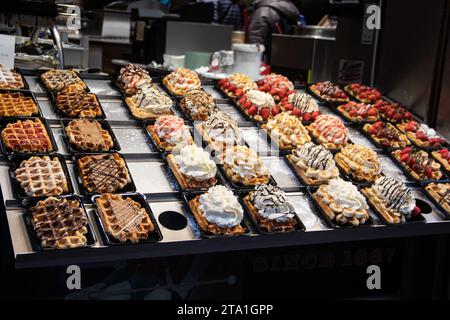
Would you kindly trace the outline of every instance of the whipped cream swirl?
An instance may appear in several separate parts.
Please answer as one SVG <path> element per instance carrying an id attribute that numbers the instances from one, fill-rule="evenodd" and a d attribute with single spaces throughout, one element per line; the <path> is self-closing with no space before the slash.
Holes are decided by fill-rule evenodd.
<path id="1" fill-rule="evenodd" d="M 225 164 L 229 166 L 233 173 L 238 175 L 243 178 L 247 178 L 250 179 L 267 175 L 269 174 L 266 167 L 255 151 L 252 150 L 245 146 L 234 146 L 226 149 L 224 153 L 223 160 Z"/>
<path id="2" fill-rule="evenodd" d="M 203 128 L 212 141 L 220 143 L 229 146 L 239 145 L 243 144 L 243 138 L 242 133 L 237 124 L 234 120 L 225 113 L 219 109 L 215 109 L 208 119 L 201 124 Z"/>
<path id="3" fill-rule="evenodd" d="M 228 190 L 225 186 L 219 185 L 210 188 L 205 194 L 201 195 L 199 199 L 200 205 L 200 209 L 208 222 L 223 228 L 230 228 L 240 224 L 243 218 L 243 209 L 238 200 L 231 190 Z"/>
<path id="4" fill-rule="evenodd" d="M 257 107 L 259 109 L 265 108 L 269 108 L 271 111 L 274 106 L 275 106 L 275 102 L 273 98 L 270 94 L 257 90 L 251 90 L 246 93 L 246 98 L 251 101 L 251 103 Z"/>
<path id="5" fill-rule="evenodd" d="M 177 165 L 182 174 L 188 178 L 193 179 L 199 181 L 204 181 L 215 177 L 216 173 L 216 166 L 215 162 L 211 160 L 208 153 L 201 148 L 193 144 L 184 146 L 180 149 L 178 154 L 174 156 L 174 161 Z"/>
<path id="6" fill-rule="evenodd" d="M 192 140 L 190 133 L 188 129 L 185 125 L 183 119 L 172 115 L 158 117 L 155 123 L 154 127 L 156 132 L 160 139 L 174 146 L 176 145 L 180 145 L 191 144 Z"/>
<path id="7" fill-rule="evenodd" d="M 332 197 L 335 202 L 343 208 L 350 208 L 356 210 L 367 210 L 368 206 L 365 198 L 359 191 L 356 186 L 351 183 L 351 182 L 343 180 L 339 178 L 330 180 L 327 189 L 327 193 Z"/>
<path id="8" fill-rule="evenodd" d="M 287 201 L 286 194 L 278 187 L 265 184 L 256 186 L 255 190 L 250 193 L 250 200 L 255 207 L 260 215 L 264 218 L 280 222 L 284 222 L 289 220 L 293 218 L 295 214 L 295 211 L 292 205 Z"/>

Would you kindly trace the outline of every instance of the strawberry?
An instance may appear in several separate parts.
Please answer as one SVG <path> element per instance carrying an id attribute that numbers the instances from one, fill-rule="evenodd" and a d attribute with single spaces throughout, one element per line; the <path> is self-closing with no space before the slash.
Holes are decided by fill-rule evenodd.
<path id="1" fill-rule="evenodd" d="M 248 114 L 254 116 L 252 115 L 256 115 L 258 111 L 258 108 L 257 107 L 253 105 L 253 106 L 250 107 L 247 111 Z"/>
<path id="2" fill-rule="evenodd" d="M 369 133 L 373 135 L 377 135 L 376 134 L 378 131 L 377 127 L 373 126 L 372 126 L 370 127 L 369 128 Z"/>
<path id="3" fill-rule="evenodd" d="M 280 89 L 278 93 L 279 96 L 282 97 L 286 96 L 287 91 L 285 90 L 287 89 Z"/>
<path id="4" fill-rule="evenodd" d="M 411 168 L 416 162 L 416 158 L 412 157 L 411 156 L 408 160 L 408 164 Z"/>
<path id="5" fill-rule="evenodd" d="M 415 206 L 415 207 L 412 211 L 411 213 L 412 217 L 418 216 L 421 212 L 421 209 L 417 206 Z"/>
<path id="6" fill-rule="evenodd" d="M 359 94 L 359 96 L 362 100 L 363 99 L 367 98 L 367 93 L 365 92 L 363 92 Z"/>
<path id="7" fill-rule="evenodd" d="M 275 88 L 271 88 L 269 92 L 270 95 L 274 96 L 278 94 L 278 90 Z"/>
<path id="8" fill-rule="evenodd" d="M 408 131 L 414 131 L 415 129 L 415 125 L 417 124 L 413 121 L 410 121 L 406 127 L 405 130 Z"/>
<path id="9" fill-rule="evenodd" d="M 264 119 L 262 120 L 267 120 L 270 116 L 271 112 L 269 108 L 264 108 L 260 110 L 259 115 Z"/>
<path id="10" fill-rule="evenodd" d="M 288 103 L 284 104 L 284 109 L 290 111 L 288 110 L 293 110 L 293 108 L 294 108 L 292 104 Z"/>
<path id="11" fill-rule="evenodd" d="M 425 170 L 425 174 L 426 174 L 428 178 L 432 178 L 433 176 L 433 171 L 431 167 L 427 167 Z"/>
<path id="12" fill-rule="evenodd" d="M 234 91 L 238 88 L 234 85 L 229 85 L 228 90 L 232 92 L 236 92 Z"/>
<path id="13" fill-rule="evenodd" d="M 302 120 L 305 121 L 311 121 L 311 117 L 312 118 L 310 113 L 305 113 L 304 115 L 303 113 Z"/>
<path id="14" fill-rule="evenodd" d="M 406 162 L 408 161 L 410 157 L 409 154 L 405 153 L 406 154 L 402 154 L 400 158 L 401 163 L 402 162 Z"/>
<path id="15" fill-rule="evenodd" d="M 260 91 L 262 91 L 266 92 L 270 90 L 270 85 L 266 83 L 260 88 Z"/>
<path id="16" fill-rule="evenodd" d="M 272 115 L 276 115 L 280 113 L 280 108 L 278 106 L 274 106 L 272 110 Z"/>
<path id="17" fill-rule="evenodd" d="M 244 93 L 242 89 L 238 88 L 237 90 L 236 88 L 235 95 L 239 97 L 243 95 L 243 93 Z"/>
<path id="18" fill-rule="evenodd" d="M 295 90 L 289 90 L 288 92 L 287 90 L 286 97 L 287 97 L 291 94 L 295 93 Z"/>
<path id="19" fill-rule="evenodd" d="M 252 106 L 252 102 L 249 100 L 247 100 L 244 105 L 244 108 L 248 109 Z"/>
<path id="20" fill-rule="evenodd" d="M 224 84 L 222 86 L 222 87 L 224 90 L 229 88 L 229 84 L 230 85 L 228 81 L 224 82 Z"/>
<path id="21" fill-rule="evenodd" d="M 377 110 L 373 108 L 372 108 L 368 110 L 367 115 L 367 116 L 372 117 L 376 117 L 377 115 Z"/>
<path id="22" fill-rule="evenodd" d="M 412 117 L 412 114 L 410 112 L 406 112 L 404 115 L 404 118 L 409 119 L 413 118 Z"/>
<path id="23" fill-rule="evenodd" d="M 296 116 L 300 116 L 301 114 L 301 113 L 300 109 L 296 108 L 294 108 L 291 113 L 292 115 Z"/>
<path id="24" fill-rule="evenodd" d="M 246 100 L 247 100 L 245 96 L 241 98 L 240 98 L 238 102 L 242 107 L 246 102 Z"/>
<path id="25" fill-rule="evenodd" d="M 418 131 L 416 132 L 416 136 L 419 140 L 423 141 L 427 141 L 428 139 L 428 138 L 423 131 Z"/>
<path id="26" fill-rule="evenodd" d="M 412 148 L 410 147 L 404 147 L 406 148 L 402 149 L 400 153 L 401 155 L 408 154 L 412 151 Z"/>
<path id="27" fill-rule="evenodd" d="M 445 149 L 442 149 L 439 151 L 441 155 L 444 159 L 447 159 L 449 155 L 449 150 L 447 148 L 443 148 Z"/>
<path id="28" fill-rule="evenodd" d="M 345 92 L 343 92 L 340 94 L 340 98 L 345 99 L 347 98 L 347 94 L 346 96 Z"/>
<path id="29" fill-rule="evenodd" d="M 383 126 L 383 122 L 382 121 L 379 121 L 375 122 L 372 126 L 372 127 L 377 128 L 382 127 Z"/>
<path id="30" fill-rule="evenodd" d="M 392 118 L 394 114 L 395 110 L 391 108 L 392 109 L 390 109 L 386 112 L 386 116 L 389 118 Z"/>
<path id="31" fill-rule="evenodd" d="M 392 118 L 397 121 L 401 120 L 402 118 L 402 117 L 401 113 L 395 113 Z"/>
<path id="32" fill-rule="evenodd" d="M 314 120 L 320 115 L 320 111 L 314 111 L 311 115 L 312 120 Z"/>
<path id="33" fill-rule="evenodd" d="M 221 88 L 227 81 L 227 80 L 228 79 L 224 78 L 220 80 L 219 80 L 218 84 Z"/>
<path id="34" fill-rule="evenodd" d="M 355 109 L 353 109 L 349 111 L 349 115 L 352 117 L 356 115 L 357 113 Z"/>

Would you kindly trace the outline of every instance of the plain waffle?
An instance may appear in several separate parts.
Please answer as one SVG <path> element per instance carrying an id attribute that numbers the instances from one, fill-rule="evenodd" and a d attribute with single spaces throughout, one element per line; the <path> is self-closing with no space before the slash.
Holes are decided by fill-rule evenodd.
<path id="1" fill-rule="evenodd" d="M 111 153 L 113 154 L 91 155 L 82 157 L 77 160 L 77 165 L 79 170 L 83 185 L 88 192 L 93 193 L 107 193 L 121 191 L 127 184 L 131 183 L 131 179 L 124 159 L 118 153 Z"/>
<path id="2" fill-rule="evenodd" d="M 37 118 L 33 120 L 19 120 L 12 123 L 8 123 L 1 133 L 2 140 L 7 149 L 19 152 L 46 152 L 53 151 L 53 146 L 45 126 L 41 121 L 41 120 Z"/>
<path id="3" fill-rule="evenodd" d="M 55 105 L 58 110 L 65 115 L 72 117 L 99 117 L 103 115 L 99 102 L 95 94 L 86 92 L 81 86 L 77 85 L 71 85 L 66 87 L 62 90 L 56 94 L 55 101 Z"/>
<path id="4" fill-rule="evenodd" d="M 69 122 L 69 123 L 65 129 L 68 138 L 68 142 L 76 147 L 76 149 L 84 151 L 108 151 L 113 147 L 114 143 L 110 134 L 107 130 L 103 129 L 98 121 L 94 120 L 82 119 L 77 119 Z"/>
<path id="5" fill-rule="evenodd" d="M 47 156 L 40 157 L 34 156 L 21 162 L 20 167 L 15 170 L 15 179 L 19 182 L 21 187 L 28 196 L 36 197 L 41 196 L 57 196 L 68 192 L 68 184 L 62 165 L 57 157 L 51 158 Z"/>
<path id="6" fill-rule="evenodd" d="M 86 246 L 87 240 L 85 236 L 88 231 L 87 226 L 88 222 L 86 213 L 78 200 L 70 200 L 63 198 L 48 197 L 47 199 L 40 201 L 34 206 L 28 209 L 31 216 L 31 221 L 38 238 L 41 242 L 41 247 L 46 248 L 65 249 Z"/>
<path id="7" fill-rule="evenodd" d="M 5 92 L 0 94 L 0 116 L 6 117 L 17 116 L 30 116 L 37 115 L 39 111 L 37 105 L 30 96 L 26 96 L 22 93 L 18 92 Z"/>
<path id="8" fill-rule="evenodd" d="M 150 233 L 154 231 L 155 227 L 144 207 L 142 208 L 141 204 L 133 200 L 129 197 L 107 193 L 102 195 L 95 200 L 102 223 L 105 230 L 108 234 L 121 242 L 130 241 L 134 243 L 147 239 Z"/>

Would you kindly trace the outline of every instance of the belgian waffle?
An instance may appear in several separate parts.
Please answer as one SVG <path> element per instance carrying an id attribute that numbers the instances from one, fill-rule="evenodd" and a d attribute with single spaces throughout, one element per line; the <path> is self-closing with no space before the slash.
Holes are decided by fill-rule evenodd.
<path id="1" fill-rule="evenodd" d="M 86 246 L 87 240 L 85 236 L 89 230 L 87 228 L 88 222 L 86 214 L 78 200 L 70 200 L 63 198 L 48 197 L 47 199 L 40 201 L 34 206 L 28 209 L 31 216 L 31 221 L 34 228 L 43 248 L 65 249 Z"/>
<path id="2" fill-rule="evenodd" d="M 27 195 L 32 197 L 45 196 L 57 196 L 68 192 L 68 184 L 62 165 L 57 157 L 51 158 L 47 156 L 40 157 L 34 156 L 21 162 L 20 167 L 15 170 L 15 179 L 19 182 L 21 187 Z"/>
<path id="3" fill-rule="evenodd" d="M 450 214 L 450 183 L 431 183 L 425 187 L 425 189 L 434 200 L 441 205 L 441 207 L 448 213 L 446 214 Z"/>
<path id="4" fill-rule="evenodd" d="M 121 190 L 128 184 L 132 182 L 124 159 L 118 153 L 111 153 L 113 154 L 91 155 L 82 157 L 77 160 L 77 165 L 79 170 L 83 185 L 88 192 L 93 193 L 107 193 L 116 192 Z"/>
<path id="5" fill-rule="evenodd" d="M 21 75 L 13 70 L 3 67 L 0 63 L 0 89 L 21 89 L 25 86 L 22 78 Z"/>
<path id="6" fill-rule="evenodd" d="M 0 116 L 6 117 L 17 116 L 30 116 L 37 115 L 39 111 L 37 106 L 33 100 L 30 96 L 26 96 L 22 93 L 18 92 L 5 92 L 0 94 Z"/>
<path id="7" fill-rule="evenodd" d="M 194 198 L 187 203 L 192 212 L 196 220 L 198 225 L 204 232 L 216 235 L 237 235 L 244 234 L 247 230 L 240 224 L 233 227 L 227 228 L 219 227 L 218 225 L 210 223 L 208 221 L 203 214 L 200 208 L 200 194 Z"/>
<path id="8" fill-rule="evenodd" d="M 50 139 L 49 134 L 40 119 L 37 118 L 33 120 L 19 120 L 13 123 L 8 123 L 1 133 L 2 140 L 8 150 L 20 152 L 46 152 L 53 151 L 53 146 Z"/>
<path id="9" fill-rule="evenodd" d="M 62 70 L 52 69 L 42 74 L 41 75 L 41 79 L 48 90 L 53 91 L 60 91 L 65 87 L 72 84 L 76 84 L 85 89 L 86 89 L 86 85 L 77 74 L 72 70 Z"/>
<path id="10" fill-rule="evenodd" d="M 97 98 L 95 94 L 89 93 L 84 90 L 82 86 L 76 85 L 69 85 L 56 94 L 55 101 L 55 105 L 58 110 L 62 113 L 70 117 L 99 117 L 103 115 L 100 105 Z"/>
<path id="11" fill-rule="evenodd" d="M 68 142 L 76 147 L 76 149 L 84 151 L 108 151 L 113 147 L 114 143 L 110 134 L 107 130 L 103 129 L 98 121 L 94 120 L 82 119 L 76 119 L 71 121 L 70 121 L 65 130 L 68 138 Z"/>
<path id="12" fill-rule="evenodd" d="M 129 197 L 107 193 L 102 195 L 95 200 L 102 223 L 106 232 L 113 237 L 121 242 L 130 241 L 134 243 L 147 239 L 149 234 L 154 231 L 155 227 L 145 209 L 141 207 L 141 204 L 133 200 Z"/>

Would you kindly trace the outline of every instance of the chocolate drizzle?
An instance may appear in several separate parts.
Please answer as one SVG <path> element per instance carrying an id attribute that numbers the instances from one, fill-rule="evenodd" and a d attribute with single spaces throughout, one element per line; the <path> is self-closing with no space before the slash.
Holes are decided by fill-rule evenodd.
<path id="1" fill-rule="evenodd" d="M 297 157 L 305 161 L 307 166 L 318 170 L 325 170 L 330 167 L 333 160 L 333 156 L 331 152 L 320 145 L 316 145 L 310 142 L 301 147 L 301 148 L 293 151 Z"/>
<path id="2" fill-rule="evenodd" d="M 292 105 L 297 108 L 300 109 L 301 113 L 303 113 L 308 112 L 311 107 L 311 105 L 315 102 L 311 96 L 307 94 L 298 92 L 297 92 L 293 94 L 293 96 L 291 102 Z"/>
<path id="3" fill-rule="evenodd" d="M 380 177 L 376 182 L 376 186 L 379 194 L 384 200 L 389 207 L 393 210 L 397 211 L 412 201 L 412 197 L 410 189 L 406 187 L 404 183 L 395 180 L 395 179 L 387 177 Z"/>

